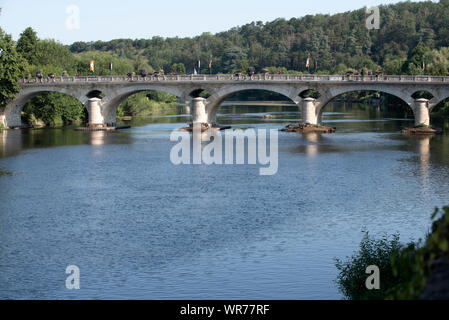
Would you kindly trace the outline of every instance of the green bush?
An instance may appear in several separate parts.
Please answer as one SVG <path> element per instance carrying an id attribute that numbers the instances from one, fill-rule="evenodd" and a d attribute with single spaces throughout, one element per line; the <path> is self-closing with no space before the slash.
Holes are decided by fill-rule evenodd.
<path id="1" fill-rule="evenodd" d="M 126 115 L 130 115 L 139 117 L 143 117 L 158 113 L 162 110 L 175 105 L 176 101 L 176 96 L 168 93 L 157 91 L 144 91 L 133 95 L 128 98 L 118 106 L 117 115 L 120 117 Z"/>
<path id="2" fill-rule="evenodd" d="M 336 259 L 336 267 L 340 272 L 337 279 L 338 288 L 347 299 L 359 300 L 380 299 L 410 300 L 419 298 L 425 287 L 432 270 L 432 264 L 441 257 L 449 255 L 449 206 L 443 208 L 441 217 L 433 223 L 431 232 L 424 242 L 420 240 L 416 243 L 411 243 L 404 247 L 399 241 L 399 235 L 394 235 L 390 237 L 385 236 L 379 240 L 373 238 L 366 232 L 360 244 L 360 250 L 353 255 L 346 262 Z M 369 265 L 375 265 L 379 267 L 380 275 L 380 290 L 368 290 L 364 284 L 369 275 L 364 272 Z M 439 215 L 440 210 L 436 209 L 432 216 L 432 220 Z"/>
<path id="3" fill-rule="evenodd" d="M 392 256 L 392 270 L 395 277 L 399 277 L 403 280 L 397 283 L 395 287 L 388 292 L 387 299 L 417 299 L 420 295 L 425 287 L 430 274 L 432 270 L 432 264 L 441 257 L 449 255 L 449 205 L 440 210 L 436 208 L 431 218 L 434 219 L 442 212 L 441 218 L 433 222 L 432 231 L 426 238 L 424 243 L 411 244 L 396 254 Z"/>
<path id="4" fill-rule="evenodd" d="M 23 119 L 26 123 L 30 123 L 30 119 L 42 120 L 47 125 L 59 125 L 85 121 L 85 109 L 81 102 L 70 96 L 55 92 L 48 92 L 37 96 L 32 99 L 25 105 Z"/>
<path id="5" fill-rule="evenodd" d="M 337 282 L 339 290 L 347 299 L 358 300 L 384 299 L 388 290 L 396 285 L 397 279 L 394 277 L 391 265 L 391 256 L 403 247 L 399 241 L 399 235 L 396 234 L 391 237 L 385 236 L 380 239 L 376 239 L 371 236 L 366 231 L 360 243 L 360 250 L 344 262 L 336 258 L 336 267 L 340 272 L 337 278 Z M 380 290 L 367 290 L 365 282 L 369 275 L 365 272 L 367 267 L 371 265 L 375 265 L 379 267 L 380 275 Z"/>

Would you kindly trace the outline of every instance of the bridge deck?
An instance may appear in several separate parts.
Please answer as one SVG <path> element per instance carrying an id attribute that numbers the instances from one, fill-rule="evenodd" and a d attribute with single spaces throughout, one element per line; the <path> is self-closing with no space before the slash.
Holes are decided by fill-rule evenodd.
<path id="1" fill-rule="evenodd" d="M 53 83 L 62 83 L 66 84 L 75 83 L 110 83 L 149 82 L 220 82 L 253 81 L 286 82 L 296 83 L 305 82 L 347 83 L 350 82 L 362 83 L 366 82 L 371 83 L 375 82 L 388 83 L 449 83 L 449 76 L 421 76 L 399 75 L 376 76 L 374 75 L 365 76 L 327 75 L 266 75 L 255 75 L 251 76 L 243 75 L 238 76 L 234 75 L 173 75 L 149 76 L 145 77 L 139 76 L 81 76 L 57 77 L 49 78 L 51 77 L 24 79 L 20 81 L 21 85 L 35 85 Z"/>

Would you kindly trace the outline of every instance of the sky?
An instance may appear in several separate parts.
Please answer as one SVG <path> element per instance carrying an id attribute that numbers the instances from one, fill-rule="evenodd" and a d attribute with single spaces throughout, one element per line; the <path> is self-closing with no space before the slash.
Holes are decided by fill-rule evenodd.
<path id="1" fill-rule="evenodd" d="M 265 22 L 280 18 L 302 17 L 308 14 L 332 14 L 354 10 L 375 5 L 397 3 L 399 0 L 370 0 L 366 2 L 358 0 L 309 0 L 305 1 L 297 0 L 177 0 L 65 0 L 0 0 L 0 7 L 2 11 L 0 17 L 0 27 L 16 40 L 24 29 L 30 26 L 37 31 L 39 38 L 44 39 L 52 38 L 66 44 L 70 44 L 77 41 L 92 41 L 101 40 L 106 41 L 119 38 L 148 39 L 154 36 L 171 37 L 192 37 L 207 32 L 215 33 L 228 30 L 233 27 L 256 21 L 261 21 Z"/>

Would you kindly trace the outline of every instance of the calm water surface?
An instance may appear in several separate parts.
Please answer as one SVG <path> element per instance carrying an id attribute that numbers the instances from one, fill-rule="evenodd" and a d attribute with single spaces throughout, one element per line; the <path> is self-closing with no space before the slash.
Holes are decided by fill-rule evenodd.
<path id="1" fill-rule="evenodd" d="M 434 207 L 449 204 L 449 135 L 412 139 L 399 133 L 401 126 L 412 126 L 412 119 L 392 118 L 372 109 L 356 105 L 332 105 L 324 117 L 325 122 L 339 129 L 331 135 L 279 133 L 279 170 L 275 176 L 259 176 L 259 166 L 251 165 L 174 166 L 168 156 L 174 143 L 169 140 L 170 133 L 187 122 L 187 115 L 157 116 L 134 123 L 131 129 L 118 132 L 74 132 L 73 128 L 12 131 L 0 132 L 0 168 L 13 174 L 0 177 L 0 298 L 17 299 L 107 298 L 166 299 L 342 299 L 334 283 L 337 273 L 333 259 L 347 257 L 357 248 L 364 229 L 379 236 L 399 232 L 404 242 L 421 238 L 428 232 Z M 282 128 L 285 123 L 301 116 L 293 107 L 221 107 L 218 119 L 221 124 L 231 123 L 236 128 Z M 65 287 L 67 265 L 77 265 L 81 271 L 81 290 L 69 291 Z M 262 120 L 261 116 L 268 111 L 275 119 Z"/>

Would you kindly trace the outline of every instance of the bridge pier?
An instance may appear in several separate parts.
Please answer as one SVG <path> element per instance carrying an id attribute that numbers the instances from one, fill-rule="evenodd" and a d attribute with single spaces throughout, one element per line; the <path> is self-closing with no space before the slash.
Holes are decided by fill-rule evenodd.
<path id="1" fill-rule="evenodd" d="M 104 127 L 106 126 L 104 114 L 103 116 L 101 98 L 97 98 L 93 97 L 95 98 L 89 98 L 86 104 L 87 111 L 89 116 L 88 121 L 88 127 L 91 128 L 99 128 Z"/>
<path id="2" fill-rule="evenodd" d="M 206 99 L 199 97 L 195 98 L 193 98 L 191 102 L 191 108 L 192 122 L 193 124 L 198 123 L 209 123 L 208 120 L 208 116 L 206 112 L 206 106 L 205 101 Z"/>
<path id="3" fill-rule="evenodd" d="M 15 108 L 13 107 L 5 109 L 4 114 L 0 115 L 0 124 L 1 124 L 6 128 L 22 128 L 21 112 L 23 108 L 23 106 L 16 106 Z"/>
<path id="4" fill-rule="evenodd" d="M 316 99 L 308 97 L 303 99 L 301 109 L 303 121 L 305 123 L 316 125 L 318 124 L 318 116 L 315 103 Z"/>
<path id="5" fill-rule="evenodd" d="M 412 108 L 414 115 L 415 122 L 415 126 L 426 125 L 424 126 L 429 126 L 430 124 L 430 112 L 428 106 L 428 102 L 429 100 L 422 98 L 418 99 L 416 99 Z"/>

